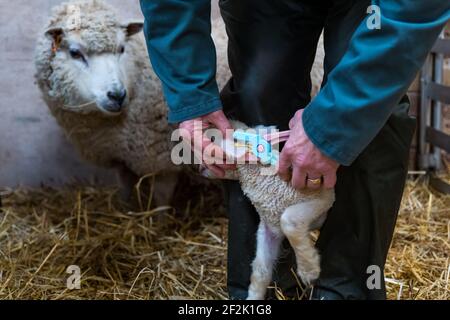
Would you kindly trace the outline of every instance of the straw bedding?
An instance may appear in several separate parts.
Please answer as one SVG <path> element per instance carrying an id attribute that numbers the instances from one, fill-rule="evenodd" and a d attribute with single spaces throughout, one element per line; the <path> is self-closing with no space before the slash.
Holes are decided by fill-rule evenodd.
<path id="1" fill-rule="evenodd" d="M 0 211 L 0 299 L 226 299 L 226 247 L 227 221 L 221 206 L 218 188 L 209 186 L 215 192 L 202 192 L 192 195 L 180 192 L 184 197 L 183 207 L 176 213 L 170 208 L 148 209 L 148 204 L 140 202 L 139 210 L 131 210 L 119 201 L 116 189 L 73 186 L 59 190 L 44 188 L 37 190 L 2 190 L 3 207 Z M 408 181 L 395 235 L 386 268 L 389 299 L 450 299 L 449 271 L 450 235 L 450 196 L 439 195 L 427 188 L 423 177 Z M 81 290 L 67 290 L 67 266 L 78 265 L 81 271 Z"/>

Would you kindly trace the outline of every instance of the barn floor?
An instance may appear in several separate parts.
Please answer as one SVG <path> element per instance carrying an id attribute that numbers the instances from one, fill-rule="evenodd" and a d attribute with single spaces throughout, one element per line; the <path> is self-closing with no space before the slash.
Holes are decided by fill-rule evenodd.
<path id="1" fill-rule="evenodd" d="M 47 189 L 2 191 L 3 207 L 0 211 L 0 299 L 226 299 L 226 247 L 227 221 L 222 213 L 217 214 L 218 200 L 206 198 L 197 194 L 193 201 L 185 202 L 183 213 L 175 216 L 170 208 L 148 210 L 142 200 L 140 210 L 131 211 L 118 201 L 116 189 L 72 188 L 61 190 Z M 386 270 L 389 299 L 450 299 L 449 268 L 450 239 L 450 196 L 442 196 L 431 191 L 425 186 L 423 176 L 415 180 L 409 180 Z M 67 267 L 75 264 L 81 269 L 81 290 L 67 290 Z M 204 212 L 215 212 L 205 216 Z"/>

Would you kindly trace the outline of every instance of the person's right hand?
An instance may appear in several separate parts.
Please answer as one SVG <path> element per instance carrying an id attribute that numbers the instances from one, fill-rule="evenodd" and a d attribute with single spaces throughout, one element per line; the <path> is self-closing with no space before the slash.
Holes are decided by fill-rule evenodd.
<path id="1" fill-rule="evenodd" d="M 232 126 L 224 114 L 221 110 L 194 119 L 181 122 L 179 126 L 183 140 L 190 142 L 195 156 L 202 161 L 207 168 L 218 177 L 221 178 L 225 176 L 225 170 L 231 170 L 235 169 L 235 165 L 229 164 L 225 164 L 225 153 L 220 147 L 212 143 L 210 139 L 204 134 L 204 130 L 213 127 L 219 129 L 222 133 L 224 140 L 228 130 L 232 130 Z M 208 148 L 208 152 L 204 152 L 206 148 Z"/>

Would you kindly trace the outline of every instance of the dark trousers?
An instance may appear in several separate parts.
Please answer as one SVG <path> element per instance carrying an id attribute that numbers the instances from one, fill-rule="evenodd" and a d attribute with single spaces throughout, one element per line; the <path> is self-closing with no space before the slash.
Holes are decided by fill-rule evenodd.
<path id="1" fill-rule="evenodd" d="M 320 35 L 324 31 L 325 61 L 325 79 L 344 54 L 354 31 L 364 18 L 370 0 L 220 0 L 220 6 L 229 37 L 229 61 L 233 77 L 222 92 L 225 111 L 230 118 L 238 119 L 250 125 L 277 125 L 280 130 L 287 129 L 289 121 L 296 111 L 309 103 L 311 86 L 310 73 Z M 336 201 L 321 231 L 317 246 L 320 250 L 322 271 L 314 291 L 317 299 L 386 299 L 383 273 L 385 261 L 392 237 L 406 177 L 410 143 L 415 129 L 415 120 L 408 116 L 409 102 L 405 97 L 394 110 L 392 115 L 376 137 L 351 166 L 339 168 L 336 189 Z M 229 219 L 228 283 L 230 299 L 246 299 L 251 271 L 251 264 L 255 255 L 256 231 L 259 220 L 257 213 L 236 182 L 226 182 Z M 297 282 L 291 270 L 295 270 L 295 258 L 286 240 L 273 279 L 288 295 L 295 295 Z M 381 271 L 379 282 L 368 278 L 376 272 L 373 268 Z"/>

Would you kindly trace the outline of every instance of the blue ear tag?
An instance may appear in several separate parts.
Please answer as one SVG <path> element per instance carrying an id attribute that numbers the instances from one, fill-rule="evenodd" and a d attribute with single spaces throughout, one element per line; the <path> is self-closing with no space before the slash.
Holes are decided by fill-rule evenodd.
<path id="1" fill-rule="evenodd" d="M 278 155 L 273 154 L 272 149 L 272 145 L 260 135 L 253 133 L 249 133 L 242 131 L 234 131 L 233 138 L 237 141 L 241 142 L 250 147 L 251 152 L 260 159 L 261 163 L 266 165 L 270 164 L 275 166 L 278 161 Z"/>

